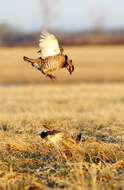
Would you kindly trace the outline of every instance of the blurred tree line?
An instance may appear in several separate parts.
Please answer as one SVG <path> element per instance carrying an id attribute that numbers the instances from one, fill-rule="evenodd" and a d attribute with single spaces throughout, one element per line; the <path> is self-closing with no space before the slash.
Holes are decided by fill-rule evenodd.
<path id="1" fill-rule="evenodd" d="M 119 45 L 124 44 L 124 30 L 118 30 L 114 31 L 110 30 L 109 31 L 103 30 L 98 30 L 98 28 L 97 28 L 93 30 L 90 30 L 74 32 L 67 33 L 63 31 L 50 31 L 52 32 L 57 35 L 57 36 L 59 39 L 61 44 L 64 45 L 105 45 L 114 44 L 112 45 L 121 44 Z M 11 46 L 9 47 L 16 46 L 37 46 L 39 39 L 40 31 L 36 32 L 27 33 L 19 31 L 11 27 L 7 24 L 0 24 L 0 46 Z"/>
<path id="2" fill-rule="evenodd" d="M 8 46 L 29 45 L 32 43 L 34 43 L 37 39 L 37 33 L 28 33 L 30 34 L 23 32 L 19 31 L 13 28 L 7 24 L 0 24 L 0 46 Z"/>
<path id="3" fill-rule="evenodd" d="M 92 21 L 94 24 L 94 29 L 88 30 L 82 30 L 75 32 L 70 32 L 60 31 L 49 29 L 52 28 L 52 21 L 56 20 L 58 18 L 59 14 L 59 4 L 60 0 L 39 0 L 39 6 L 41 9 L 41 16 L 43 24 L 42 26 L 42 30 L 47 29 L 57 35 L 62 45 L 92 45 L 96 44 L 101 45 L 105 45 L 114 44 L 112 45 L 120 44 L 124 44 L 124 30 L 106 30 L 104 26 L 104 24 L 106 17 L 106 10 L 102 9 L 100 9 L 99 14 L 95 7 L 92 7 L 91 11 L 90 12 L 90 16 L 92 17 Z M 0 25 L 0 46 L 36 46 L 38 43 L 39 39 L 39 35 L 41 31 L 26 33 L 18 30 L 5 23 L 1 24 Z"/>

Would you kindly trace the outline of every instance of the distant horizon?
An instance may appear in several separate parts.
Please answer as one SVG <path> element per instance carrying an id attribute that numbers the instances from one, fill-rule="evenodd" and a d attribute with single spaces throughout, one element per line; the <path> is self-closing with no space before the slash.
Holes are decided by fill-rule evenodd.
<path id="1" fill-rule="evenodd" d="M 66 30 L 67 29 L 63 30 L 63 28 L 58 28 L 52 27 L 54 28 L 50 27 L 52 28 L 47 27 L 49 28 L 45 28 L 45 30 L 58 32 L 73 33 L 77 33 L 75 32 L 80 33 L 80 32 L 82 33 L 95 31 L 96 29 L 95 27 L 87 28 L 81 29 L 83 28 L 77 28 L 73 30 L 68 30 L 70 29 Z M 41 27 L 30 30 L 24 30 L 21 28 L 17 28 L 17 27 L 12 25 L 9 23 L 0 23 L 0 25 L 4 24 L 8 26 L 9 27 L 14 31 L 25 33 L 34 33 L 32 32 L 36 33 L 44 30 L 44 29 L 41 25 Z M 122 31 L 122 32 L 124 31 L 124 27 L 120 28 L 121 27 L 104 27 L 103 26 L 102 31 L 108 32 L 115 31 L 115 32 L 118 31 L 116 32 Z"/>

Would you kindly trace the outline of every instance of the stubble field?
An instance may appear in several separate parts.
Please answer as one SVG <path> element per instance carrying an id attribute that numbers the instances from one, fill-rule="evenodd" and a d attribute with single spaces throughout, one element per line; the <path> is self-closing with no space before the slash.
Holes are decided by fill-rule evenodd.
<path id="1" fill-rule="evenodd" d="M 0 64 L 0 81 L 1 85 L 0 90 L 0 189 L 10 190 L 35 189 L 47 189 L 94 190 L 123 190 L 124 188 L 124 87 L 123 82 L 124 78 L 123 71 L 124 63 L 123 53 L 124 47 L 85 47 L 81 48 L 68 48 L 67 51 L 73 58 L 75 66 L 75 72 L 72 77 L 62 70 L 57 76 L 58 80 L 54 82 L 50 82 L 45 78 L 41 79 L 41 75 L 27 64 L 23 64 L 21 58 L 23 55 L 32 56 L 37 56 L 33 54 L 36 49 L 22 48 L 7 49 L 3 48 L 0 52 L 2 58 Z M 59 133 L 49 136 L 45 139 L 41 139 L 38 133 L 43 130 L 49 130 L 59 130 Z M 44 85 L 44 81 L 49 84 Z"/>

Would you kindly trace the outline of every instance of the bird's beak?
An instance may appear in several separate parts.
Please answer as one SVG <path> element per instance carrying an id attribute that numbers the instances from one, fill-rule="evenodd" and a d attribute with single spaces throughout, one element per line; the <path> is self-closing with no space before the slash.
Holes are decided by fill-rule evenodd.
<path id="1" fill-rule="evenodd" d="M 71 75 L 74 70 L 74 65 L 71 64 L 71 66 L 70 64 L 68 70 Z"/>

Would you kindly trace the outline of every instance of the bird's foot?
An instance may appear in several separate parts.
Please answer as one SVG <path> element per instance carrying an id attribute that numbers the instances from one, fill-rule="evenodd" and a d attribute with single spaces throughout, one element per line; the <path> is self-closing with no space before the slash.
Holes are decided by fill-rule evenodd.
<path id="1" fill-rule="evenodd" d="M 49 74 L 46 76 L 53 80 L 57 79 L 55 78 L 57 77 L 51 74 Z"/>

